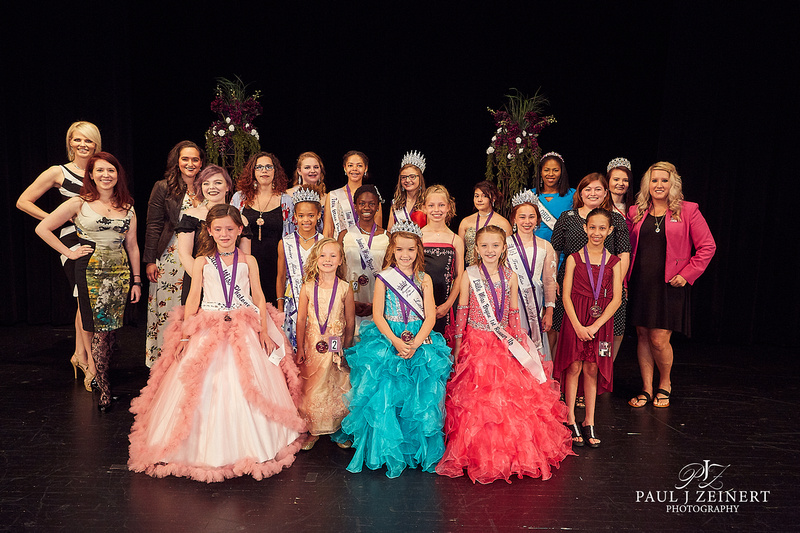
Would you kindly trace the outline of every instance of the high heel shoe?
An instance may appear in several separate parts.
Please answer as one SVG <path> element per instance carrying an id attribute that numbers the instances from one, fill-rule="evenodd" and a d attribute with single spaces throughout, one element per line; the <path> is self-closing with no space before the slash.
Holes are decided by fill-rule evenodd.
<path id="1" fill-rule="evenodd" d="M 74 372 L 74 379 L 77 380 L 77 372 L 78 368 L 86 375 L 88 368 L 88 364 L 83 364 L 77 359 L 77 354 L 73 354 L 70 360 L 71 365 L 72 364 Z"/>
<path id="2" fill-rule="evenodd" d="M 83 372 L 85 372 L 84 383 L 85 388 L 88 392 L 92 392 L 92 383 L 95 377 L 95 374 L 92 374 L 88 369 Z"/>

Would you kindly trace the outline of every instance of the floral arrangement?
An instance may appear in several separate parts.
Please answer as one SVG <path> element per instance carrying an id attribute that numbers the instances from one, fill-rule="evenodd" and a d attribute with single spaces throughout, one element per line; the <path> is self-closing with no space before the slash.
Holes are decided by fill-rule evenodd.
<path id="1" fill-rule="evenodd" d="M 513 94 L 505 95 L 508 101 L 504 107 L 497 111 L 487 108 L 494 120 L 496 131 L 487 150 L 487 161 L 486 180 L 495 181 L 504 198 L 508 199 L 522 190 L 528 188 L 528 179 L 530 175 L 538 175 L 539 160 L 542 152 L 538 142 L 538 135 L 546 125 L 557 123 L 554 115 L 542 116 L 543 107 L 550 102 L 538 91 L 530 98 L 512 88 Z M 510 212 L 509 204 L 498 209 L 504 216 L 508 216 Z"/>
<path id="2" fill-rule="evenodd" d="M 209 108 L 220 117 L 206 131 L 206 149 L 210 163 L 217 164 L 228 169 L 234 182 L 238 177 L 250 155 L 261 151 L 259 134 L 253 123 L 255 118 L 264 111 L 258 100 L 261 94 L 258 90 L 248 97 L 246 93 L 247 86 L 237 76 L 235 81 L 217 77 L 216 96 Z"/>

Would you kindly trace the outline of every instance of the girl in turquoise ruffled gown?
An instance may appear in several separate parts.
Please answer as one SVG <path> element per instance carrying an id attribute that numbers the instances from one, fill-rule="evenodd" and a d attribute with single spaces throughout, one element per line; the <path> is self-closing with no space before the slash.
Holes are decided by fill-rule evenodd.
<path id="1" fill-rule="evenodd" d="M 344 353 L 351 370 L 350 378 L 352 389 L 344 396 L 350 412 L 342 422 L 342 430 L 353 437 L 354 456 L 347 468 L 350 472 L 360 472 L 364 465 L 373 470 L 386 466 L 388 478 L 398 477 L 407 466 L 433 473 L 444 451 L 443 429 L 445 388 L 452 366 L 450 351 L 441 334 L 432 331 L 435 320 L 435 307 L 431 277 L 423 272 L 424 259 L 420 228 L 411 222 L 403 222 L 393 227 L 382 271 L 376 280 L 373 304 L 373 323 L 364 323 L 361 332 L 361 341 Z"/>

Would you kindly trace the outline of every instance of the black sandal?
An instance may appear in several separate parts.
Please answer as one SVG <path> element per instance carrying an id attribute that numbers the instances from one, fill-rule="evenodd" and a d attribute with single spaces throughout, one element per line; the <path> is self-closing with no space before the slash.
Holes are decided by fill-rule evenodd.
<path id="1" fill-rule="evenodd" d="M 571 424 L 566 424 L 565 422 L 566 427 L 570 430 L 572 436 L 572 440 L 573 446 L 582 447 L 585 445 L 581 432 L 580 428 L 577 423 Z M 580 438 L 580 441 L 574 440 Z"/>
<path id="2" fill-rule="evenodd" d="M 666 408 L 670 406 L 670 397 L 671 391 L 667 391 L 663 389 L 657 389 L 655 398 L 653 402 L 653 406 L 657 408 Z M 656 401 L 664 402 L 662 401 L 666 400 L 666 404 L 656 404 Z M 663 397 L 659 398 L 660 393 Z"/>
<path id="3" fill-rule="evenodd" d="M 579 396 L 576 398 L 576 402 L 575 407 L 578 408 L 585 408 L 585 397 L 583 396 Z"/>
<path id="4" fill-rule="evenodd" d="M 592 448 L 598 448 L 600 445 L 600 439 L 596 436 L 593 425 L 586 425 L 581 428 L 585 436 L 584 441 Z M 591 439 L 599 441 L 592 444 Z"/>
<path id="5" fill-rule="evenodd" d="M 631 399 L 628 403 L 631 407 L 638 408 L 642 408 L 652 401 L 651 395 L 645 391 L 642 391 L 635 396 L 635 397 Z M 644 396 L 645 403 L 642 405 L 634 405 L 637 403 L 642 401 L 642 397 L 641 399 L 640 396 Z"/>

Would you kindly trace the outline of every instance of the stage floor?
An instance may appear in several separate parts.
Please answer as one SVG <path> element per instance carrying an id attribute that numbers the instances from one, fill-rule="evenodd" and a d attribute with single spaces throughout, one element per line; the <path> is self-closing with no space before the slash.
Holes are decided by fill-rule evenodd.
<path id="1" fill-rule="evenodd" d="M 473 485 L 468 478 L 452 479 L 407 469 L 398 479 L 388 479 L 382 471 L 346 472 L 351 453 L 322 438 L 310 452 L 301 452 L 291 468 L 260 482 L 247 477 L 209 484 L 178 478 L 155 479 L 127 471 L 128 434 L 133 420 L 127 405 L 146 383 L 148 370 L 144 365 L 144 325 L 123 327 L 110 374 L 115 395 L 121 396 L 111 412 L 102 414 L 95 409 L 97 394 L 89 394 L 73 377 L 69 359 L 73 342 L 69 328 L 21 326 L 0 328 L 0 378 L 2 473 L 0 484 L 0 531 L 288 531 L 391 532 L 395 531 L 472 532 L 550 530 L 587 531 L 800 531 L 799 481 L 798 376 L 797 354 L 775 347 L 738 347 L 676 339 L 672 405 L 669 409 L 631 408 L 625 402 L 639 390 L 634 338 L 626 338 L 615 368 L 615 391 L 598 399 L 598 431 L 603 440 L 601 449 L 577 448 L 578 457 L 568 457 L 550 480 L 514 478 L 512 484 Z"/>

